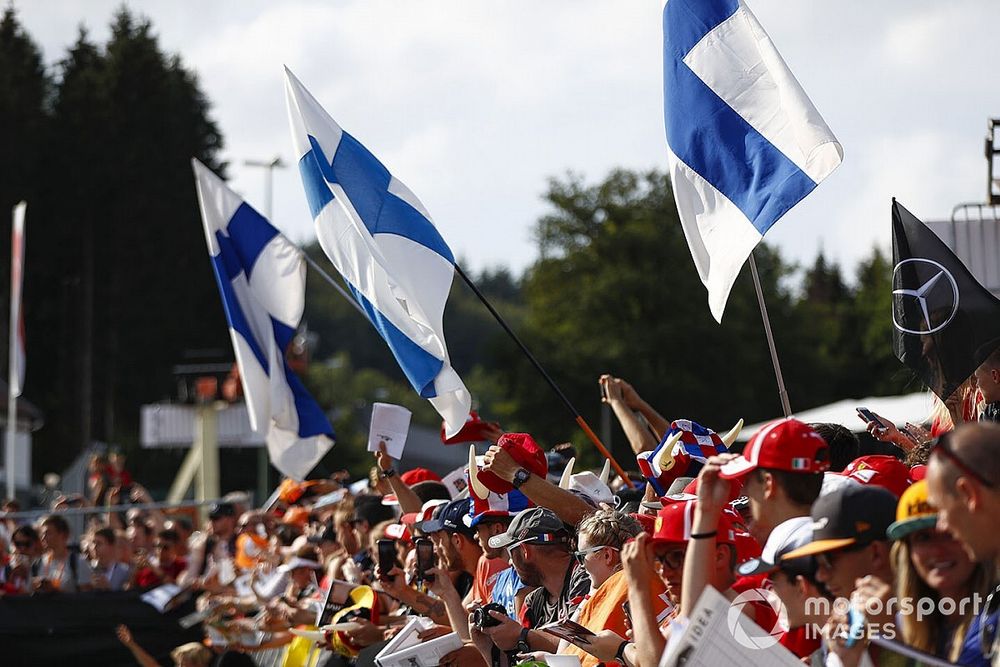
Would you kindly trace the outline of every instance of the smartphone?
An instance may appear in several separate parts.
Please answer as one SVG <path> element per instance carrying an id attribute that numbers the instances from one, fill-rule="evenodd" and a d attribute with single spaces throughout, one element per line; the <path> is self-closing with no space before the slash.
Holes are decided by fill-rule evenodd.
<path id="1" fill-rule="evenodd" d="M 378 563 L 381 574 L 381 579 L 386 580 L 391 580 L 395 577 L 390 577 L 388 573 L 396 567 L 396 562 L 397 554 L 395 545 L 395 541 L 387 539 L 380 539 L 377 544 L 378 554 Z"/>
<path id="2" fill-rule="evenodd" d="M 875 422 L 884 428 L 886 425 L 880 418 L 868 409 L 864 407 L 858 407 L 856 410 L 859 416 L 866 422 Z"/>
<path id="3" fill-rule="evenodd" d="M 435 567 L 436 561 L 432 541 L 427 538 L 420 538 L 416 540 L 415 546 L 417 551 L 417 575 L 419 580 L 429 582 L 433 582 L 436 577 L 432 574 L 427 574 L 427 571 Z"/>
<path id="4" fill-rule="evenodd" d="M 608 399 L 607 386 L 605 382 L 599 381 L 600 390 L 602 402 L 605 403 L 609 400 Z"/>
<path id="5" fill-rule="evenodd" d="M 632 624 L 632 619 L 629 602 L 627 601 L 622 603 L 621 607 L 628 623 L 629 627 L 633 627 Z"/>

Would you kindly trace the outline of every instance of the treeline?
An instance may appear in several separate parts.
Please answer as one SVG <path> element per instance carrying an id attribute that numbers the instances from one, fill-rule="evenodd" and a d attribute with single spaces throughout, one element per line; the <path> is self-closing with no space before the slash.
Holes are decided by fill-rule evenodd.
<path id="1" fill-rule="evenodd" d="M 160 47 L 151 25 L 123 9 L 114 16 L 108 42 L 96 45 L 84 32 L 51 71 L 10 8 L 5 10 L 0 29 L 0 213 L 22 198 L 29 201 L 25 296 L 29 364 L 25 396 L 44 410 L 47 425 L 35 435 L 35 474 L 62 468 L 92 439 L 120 444 L 133 453 L 133 468 L 152 485 L 167 483 L 176 469 L 177 454 L 137 452 L 139 406 L 176 395 L 172 369 L 191 349 L 231 356 L 223 312 L 207 258 L 189 162 L 193 155 L 220 173 L 221 136 L 194 73 Z M 721 327 L 711 317 L 677 218 L 666 175 L 616 171 L 594 184 L 569 176 L 548 183 L 549 212 L 534 226 L 541 255 L 522 276 L 497 267 L 474 278 L 593 426 L 599 422 L 598 375 L 605 371 L 627 378 L 667 416 L 692 418 L 723 429 L 741 416 L 751 422 L 780 412 L 755 296 L 747 274 L 738 279 Z M 803 409 L 848 396 L 889 393 L 903 389 L 910 377 L 890 354 L 889 263 L 875 250 L 849 280 L 820 254 L 812 266 L 795 268 L 764 244 L 756 253 L 793 408 Z M 308 383 L 331 416 L 340 441 L 323 465 L 364 469 L 365 408 L 374 400 L 400 401 L 415 410 L 415 422 L 437 428 L 437 415 L 409 389 L 388 350 L 369 325 L 334 290 L 309 273 L 306 321 L 314 339 Z M 584 442 L 564 408 L 465 285 L 456 281 L 444 319 L 452 361 L 474 394 L 481 414 L 513 430 L 529 430 L 547 444 L 568 440 Z M 252 457 L 229 457 L 223 475 L 237 474 L 230 462 L 249 468 L 239 479 L 252 478 Z M 0 267 L 0 312 L 7 313 L 7 270 Z M 0 258 L 9 256 L 9 234 L 0 228 Z M 616 444 L 620 458 L 627 461 L 619 433 Z M 326 262 L 316 246 L 306 250 Z"/>
<path id="2" fill-rule="evenodd" d="M 162 52 L 151 25 L 123 9 L 114 16 L 108 42 L 96 45 L 82 29 L 63 59 L 48 70 L 36 45 L 8 7 L 0 20 L 0 210 L 3 216 L 17 200 L 28 200 L 24 301 L 28 359 L 25 396 L 45 412 L 45 426 L 34 435 L 34 473 L 61 469 L 92 440 L 133 445 L 138 441 L 139 404 L 171 396 L 175 391 L 171 370 L 189 349 L 225 350 L 230 343 L 207 255 L 189 162 L 192 155 L 218 170 L 222 137 L 209 114 L 209 104 L 192 73 L 178 57 Z M 1 312 L 7 313 L 9 232 L 0 233 Z M 6 348 L 6 326 L 0 339 Z"/>
<path id="3" fill-rule="evenodd" d="M 477 281 L 594 428 L 601 421 L 597 377 L 604 371 L 624 377 L 669 418 L 687 417 L 724 430 L 742 416 L 748 423 L 781 414 L 776 385 L 753 287 L 747 268 L 736 283 L 721 327 L 712 318 L 677 217 L 668 177 L 659 171 L 643 174 L 620 170 L 591 185 L 571 176 L 550 181 L 545 197 L 551 211 L 537 222 L 534 232 L 542 254 L 520 278 L 502 269 L 484 272 Z M 820 252 L 811 266 L 797 267 L 783 260 L 777 251 L 762 243 L 756 255 L 792 407 L 798 411 L 848 397 L 888 394 L 919 387 L 891 354 L 890 287 L 891 264 L 877 248 L 857 267 L 851 280 Z M 569 440 L 586 443 L 561 403 L 465 285 L 456 280 L 446 314 L 446 334 L 453 363 L 470 387 L 484 417 L 499 420 L 508 430 L 529 430 L 548 444 Z M 371 328 L 329 286 L 312 279 L 307 300 L 307 319 L 319 338 L 317 358 L 340 353 L 391 378 L 401 376 L 385 346 L 373 345 Z M 629 457 L 620 431 L 614 445 L 622 460 Z M 433 422 L 435 413 L 424 410 L 421 415 Z"/>

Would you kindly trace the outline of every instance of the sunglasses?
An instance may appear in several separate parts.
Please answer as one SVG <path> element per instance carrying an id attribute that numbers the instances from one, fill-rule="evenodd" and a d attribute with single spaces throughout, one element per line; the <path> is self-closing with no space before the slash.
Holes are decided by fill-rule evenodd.
<path id="1" fill-rule="evenodd" d="M 871 543 L 859 544 L 850 545 L 846 547 L 828 552 L 817 554 L 815 557 L 817 566 L 830 570 L 834 568 L 837 560 L 843 554 L 859 551 L 867 547 Z"/>
<path id="2" fill-rule="evenodd" d="M 964 474 L 976 480 L 983 485 L 991 489 L 996 488 L 996 484 L 987 479 L 962 460 L 947 446 L 950 439 L 951 430 L 936 439 L 931 448 L 931 453 L 939 453 L 950 462 L 954 465 Z"/>
<path id="3" fill-rule="evenodd" d="M 607 545 L 600 545 L 598 546 L 590 547 L 586 549 L 572 552 L 572 556 L 576 559 L 577 563 L 582 566 L 587 555 L 601 550 L 606 548 L 616 551 L 620 551 L 619 548 Z"/>
<path id="4" fill-rule="evenodd" d="M 684 563 L 686 551 L 685 549 L 674 549 L 661 554 L 655 554 L 655 560 L 660 566 L 674 570 L 678 570 L 682 568 Z"/>

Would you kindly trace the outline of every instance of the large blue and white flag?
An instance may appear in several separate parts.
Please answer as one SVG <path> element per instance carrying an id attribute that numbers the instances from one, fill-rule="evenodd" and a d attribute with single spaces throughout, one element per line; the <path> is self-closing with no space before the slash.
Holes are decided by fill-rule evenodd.
<path id="1" fill-rule="evenodd" d="M 360 142 L 340 128 L 292 73 L 286 69 L 286 94 L 295 153 L 320 244 L 390 348 L 412 387 L 442 415 L 449 438 L 460 430 L 469 415 L 471 397 L 460 377 L 451 366 L 442 325 L 443 313 L 454 276 L 454 258 L 419 199 L 397 179 Z"/>
<path id="2" fill-rule="evenodd" d="M 302 252 L 197 159 L 192 159 L 208 248 L 221 295 L 244 391 L 251 426 L 256 433 L 265 430 L 271 463 L 285 475 L 301 481 L 333 444 L 333 429 L 322 410 L 286 362 L 285 355 L 303 315 L 306 267 Z"/>
<path id="3" fill-rule="evenodd" d="M 843 149 L 786 65 L 763 28 L 742 0 L 667 0 L 663 10 L 664 59 L 664 111 L 671 180 L 681 222 L 701 280 L 708 288 L 711 313 L 720 323 L 732 285 L 750 253 L 774 223 L 822 181 L 842 162 Z"/>

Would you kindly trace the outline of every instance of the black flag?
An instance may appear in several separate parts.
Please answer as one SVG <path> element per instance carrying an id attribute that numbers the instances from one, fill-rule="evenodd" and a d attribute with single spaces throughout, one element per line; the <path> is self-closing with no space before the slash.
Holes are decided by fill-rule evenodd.
<path id="1" fill-rule="evenodd" d="M 892 213 L 893 247 L 893 346 L 896 357 L 916 372 L 929 388 L 943 400 L 948 398 L 1000 344 L 1000 301 L 977 281 L 966 267 L 934 232 L 893 199 Z"/>

